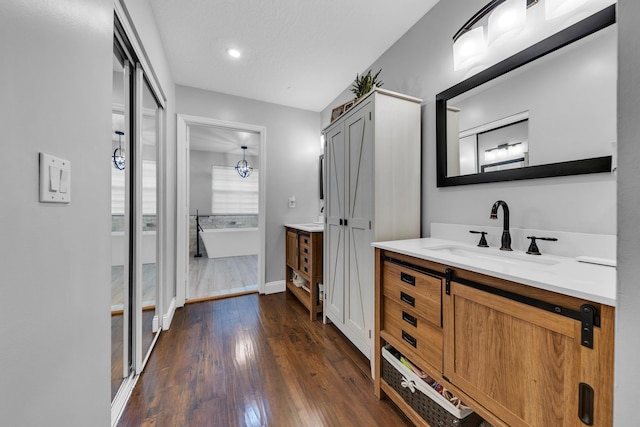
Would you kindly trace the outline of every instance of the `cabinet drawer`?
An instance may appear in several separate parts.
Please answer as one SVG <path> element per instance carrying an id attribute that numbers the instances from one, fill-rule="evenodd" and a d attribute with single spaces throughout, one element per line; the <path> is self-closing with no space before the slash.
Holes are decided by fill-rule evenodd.
<path id="1" fill-rule="evenodd" d="M 405 267 L 388 262 L 384 262 L 382 268 L 383 272 L 382 279 L 383 295 L 395 301 L 403 307 L 411 307 L 422 317 L 438 327 L 442 326 L 441 301 L 442 286 L 441 279 L 423 274 Z"/>
<path id="2" fill-rule="evenodd" d="M 310 281 L 311 268 L 312 262 L 311 257 L 312 256 L 301 253 L 299 259 L 299 264 L 298 271 Z"/>
<path id="3" fill-rule="evenodd" d="M 442 330 L 426 321 L 413 310 L 407 310 L 393 300 L 385 297 L 384 300 L 384 309 L 383 320 L 381 328 L 397 339 L 402 343 L 416 351 L 427 363 L 436 368 L 441 372 L 442 368 L 442 360 L 443 338 Z"/>
<path id="4" fill-rule="evenodd" d="M 312 253 L 310 241 L 310 238 L 302 235 L 299 238 L 299 249 L 300 257 L 305 256 L 306 256 L 310 257 Z"/>
<path id="5" fill-rule="evenodd" d="M 311 236 L 308 234 L 299 233 L 299 239 L 300 245 L 305 245 L 309 247 L 310 247 L 311 243 Z"/>

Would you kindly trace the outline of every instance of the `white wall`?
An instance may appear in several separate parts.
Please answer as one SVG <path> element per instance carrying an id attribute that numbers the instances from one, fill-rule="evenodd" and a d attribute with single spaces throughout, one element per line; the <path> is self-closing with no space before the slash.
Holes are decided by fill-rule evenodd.
<path id="1" fill-rule="evenodd" d="M 168 62 L 166 58 L 161 37 L 156 24 L 153 12 L 150 6 L 149 0 L 124 0 L 126 8 L 131 17 L 137 32 L 166 98 L 166 126 L 164 153 L 164 173 L 161 178 L 164 189 L 164 203 L 166 215 L 165 219 L 164 250 L 165 265 L 164 270 L 165 289 L 163 291 L 163 310 L 166 311 L 172 298 L 176 295 L 175 287 L 176 271 L 176 175 L 176 133 L 175 86 Z"/>
<path id="2" fill-rule="evenodd" d="M 640 51 L 638 47 L 640 32 L 637 21 L 640 16 L 640 3 L 636 0 L 618 0 L 619 38 L 618 140 L 618 228 L 618 286 L 616 322 L 614 426 L 630 426 L 638 424 L 638 390 L 640 390 L 640 369 L 638 365 L 638 356 L 640 352 L 640 333 L 638 329 L 638 307 L 640 307 L 640 287 L 637 282 L 640 275 L 640 226 L 640 160 L 640 86 L 638 82 L 640 63 Z"/>
<path id="3" fill-rule="evenodd" d="M 266 155 L 267 171 L 260 171 L 261 179 L 266 178 L 266 282 L 284 280 L 285 244 L 284 223 L 298 223 L 314 221 L 319 213 L 318 157 L 320 153 L 320 118 L 318 113 L 178 85 L 176 89 L 176 108 L 178 113 L 266 127 L 267 150 Z M 288 198 L 295 195 L 298 207 L 292 209 L 288 208 Z"/>
<path id="4" fill-rule="evenodd" d="M 0 1 L 0 48 L 3 58 L 0 64 L 0 120 L 2 132 L 2 151 L 5 161 L 0 169 L 1 194 L 0 211 L 0 265 L 3 308 L 0 312 L 0 364 L 3 368 L 0 384 L 0 412 L 3 426 L 105 426 L 110 424 L 110 173 L 108 160 L 110 156 L 113 25 L 113 0 Z M 38 154 L 40 150 L 71 161 L 71 204 L 43 204 L 38 201 Z"/>
<path id="5" fill-rule="evenodd" d="M 435 95 L 463 80 L 465 76 L 465 69 L 454 73 L 452 55 L 452 36 L 461 25 L 478 10 L 486 4 L 486 0 L 442 0 L 370 67 L 375 70 L 382 68 L 381 76 L 384 83 L 383 88 L 422 98 L 424 102 L 422 118 L 422 235 L 428 236 L 430 222 L 441 222 L 462 224 L 495 225 L 489 218 L 490 208 L 495 200 L 502 199 L 509 204 L 511 212 L 511 225 L 515 227 L 609 234 L 616 234 L 616 188 L 615 177 L 605 174 L 552 178 L 514 182 L 484 184 L 444 188 L 436 188 Z M 345 91 L 321 113 L 323 126 L 329 123 L 330 109 L 351 96 Z"/>

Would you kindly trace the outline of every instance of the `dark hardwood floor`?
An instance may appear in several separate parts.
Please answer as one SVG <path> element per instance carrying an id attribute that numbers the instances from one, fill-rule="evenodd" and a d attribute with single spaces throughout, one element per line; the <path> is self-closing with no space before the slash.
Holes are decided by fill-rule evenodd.
<path id="1" fill-rule="evenodd" d="M 388 400 L 378 401 L 373 393 L 373 384 L 370 378 L 368 361 L 331 325 L 323 325 L 321 321 L 311 322 L 305 309 L 293 296 L 282 293 L 268 296 L 255 294 L 226 299 L 190 304 L 176 311 L 170 330 L 162 333 L 120 421 L 119 426 L 210 426 L 231 427 L 276 426 L 280 427 L 353 426 L 407 426 L 411 425 Z"/>

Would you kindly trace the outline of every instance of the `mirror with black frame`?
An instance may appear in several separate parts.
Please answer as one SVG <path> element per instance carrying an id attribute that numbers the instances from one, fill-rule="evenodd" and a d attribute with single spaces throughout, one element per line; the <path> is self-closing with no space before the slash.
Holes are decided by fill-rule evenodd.
<path id="1" fill-rule="evenodd" d="M 615 6 L 611 6 L 436 95 L 437 187 L 593 173 L 610 172 L 612 165 L 612 153 L 616 139 L 616 99 L 617 55 L 615 23 Z"/>

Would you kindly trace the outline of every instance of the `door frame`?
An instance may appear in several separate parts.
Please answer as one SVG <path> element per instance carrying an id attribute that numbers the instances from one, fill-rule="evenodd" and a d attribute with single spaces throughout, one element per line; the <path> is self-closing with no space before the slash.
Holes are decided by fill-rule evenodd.
<path id="1" fill-rule="evenodd" d="M 190 158 L 189 126 L 194 125 L 213 127 L 236 131 L 252 132 L 260 134 L 259 157 L 260 170 L 259 185 L 259 207 L 258 224 L 260 240 L 258 258 L 258 289 L 261 294 L 265 294 L 265 253 L 266 231 L 265 223 L 266 203 L 266 127 L 236 122 L 232 122 L 197 116 L 182 114 L 177 114 L 177 205 L 176 220 L 177 224 L 176 237 L 176 307 L 183 307 L 185 303 L 186 291 L 188 284 L 189 254 L 188 250 L 189 238 L 189 180 Z"/>

